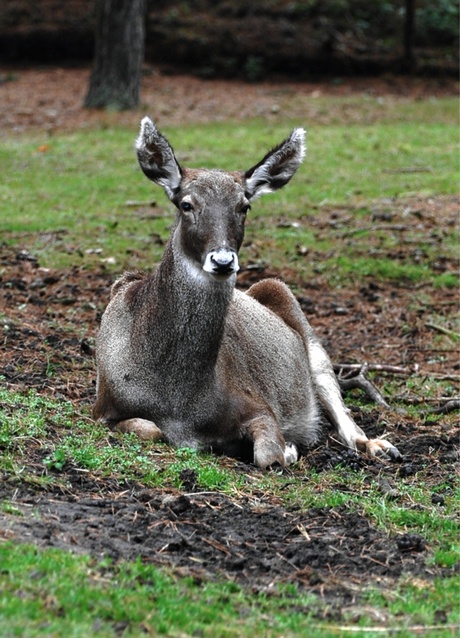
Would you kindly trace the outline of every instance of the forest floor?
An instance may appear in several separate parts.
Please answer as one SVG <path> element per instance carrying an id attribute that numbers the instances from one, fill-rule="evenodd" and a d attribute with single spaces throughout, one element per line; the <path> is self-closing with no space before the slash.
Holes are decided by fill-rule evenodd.
<path id="1" fill-rule="evenodd" d="M 9 477 L 0 484 L 0 501 L 13 498 L 24 515 L 16 518 L 0 512 L 1 535 L 5 538 L 130 560 L 140 556 L 147 562 L 169 566 L 198 578 L 227 578 L 258 589 L 277 582 L 293 581 L 323 595 L 337 609 L 354 600 L 354 585 L 365 577 L 378 583 L 405 574 L 430 578 L 446 570 L 427 563 L 427 549 L 420 537 L 394 537 L 372 523 L 367 517 L 346 508 L 289 510 L 267 492 L 257 497 L 202 493 L 192 471 L 183 479 L 183 490 L 146 489 L 141 483 L 98 477 L 68 467 L 64 472 L 66 487 L 40 488 Z M 58 270 L 43 269 L 33 254 L 4 244 L 0 249 L 0 319 L 5 332 L 0 343 L 0 372 L 11 389 L 22 391 L 32 389 L 55 398 L 63 397 L 80 405 L 92 404 L 95 394 L 95 369 L 92 345 L 102 310 L 107 302 L 113 276 L 103 268 Z M 458 303 L 457 291 L 424 287 L 422 304 L 414 302 L 414 287 L 370 282 L 365 288 L 336 290 L 305 285 L 298 297 L 335 363 L 351 361 L 359 351 L 372 352 L 372 361 L 389 369 L 376 372 L 375 384 L 390 377 L 403 379 L 400 399 L 425 400 L 422 395 L 406 395 L 405 380 L 411 375 L 458 380 L 459 368 L 458 353 L 433 340 L 433 326 L 426 321 L 426 312 L 449 313 Z M 146 112 L 153 106 L 165 125 L 221 118 L 242 118 L 283 109 L 283 96 L 292 91 L 308 96 L 370 94 L 391 100 L 455 94 L 455 86 L 434 80 L 356 79 L 340 85 L 328 82 L 250 85 L 236 82 L 202 81 L 183 76 L 171 77 L 147 74 L 144 99 Z M 346 454 L 326 439 L 303 459 L 294 474 L 307 480 L 310 471 L 323 472 L 338 462 L 363 471 L 368 481 L 377 480 L 384 490 L 397 479 L 419 475 L 433 489 L 453 481 L 453 469 L 458 461 L 458 427 L 453 427 L 451 416 L 426 418 L 422 423 L 409 413 L 377 408 L 364 411 L 357 407 L 352 409 L 357 422 L 371 435 L 384 429 L 403 454 L 403 462 L 396 464 Z M 41 69 L 4 72 L 0 92 L 0 131 L 21 133 L 46 129 L 47 133 L 98 125 L 102 122 L 136 123 L 140 114 L 87 112 L 80 107 L 89 80 L 88 70 Z M 409 201 L 427 235 L 441 223 L 455 224 L 459 198 L 439 197 Z M 268 266 L 260 271 L 242 269 L 239 286 L 244 287 L 261 277 L 276 275 L 303 288 L 288 268 L 279 274 Z M 42 467 L 45 453 L 38 442 L 29 448 L 29 467 Z M 238 467 L 247 480 L 259 470 L 242 462 Z M 315 224 L 330 223 L 330 211 L 319 212 Z M 443 397 L 435 397 L 433 409 L 447 404 Z M 415 247 L 401 244 L 401 258 Z M 286 107 L 286 117 L 295 117 L 295 107 Z M 324 113 L 323 119 L 338 117 L 337 113 Z M 443 264 L 442 268 L 455 268 L 455 264 Z M 70 321 L 67 309 L 74 309 Z"/>

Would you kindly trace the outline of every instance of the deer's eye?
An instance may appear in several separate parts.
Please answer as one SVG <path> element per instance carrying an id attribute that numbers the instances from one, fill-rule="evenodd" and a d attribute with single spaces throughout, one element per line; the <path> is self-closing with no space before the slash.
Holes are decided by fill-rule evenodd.
<path id="1" fill-rule="evenodd" d="M 186 201 L 182 201 L 180 205 L 180 209 L 184 212 L 189 212 L 193 211 L 193 207 L 191 203 Z"/>

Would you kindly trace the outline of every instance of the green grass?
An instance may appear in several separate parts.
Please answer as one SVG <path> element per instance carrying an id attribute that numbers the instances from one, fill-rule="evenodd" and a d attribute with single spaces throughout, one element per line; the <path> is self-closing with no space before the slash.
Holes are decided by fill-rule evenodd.
<path id="1" fill-rule="evenodd" d="M 32 483 L 60 482 L 60 473 L 72 466 L 82 470 L 88 470 L 102 476 L 117 476 L 121 479 L 139 479 L 148 487 L 162 486 L 181 487 L 180 473 L 184 469 L 194 470 L 197 484 L 207 490 L 217 490 L 228 493 L 242 486 L 242 478 L 221 468 L 218 457 L 212 455 L 198 454 L 195 450 L 187 449 L 176 450 L 170 455 L 167 446 L 163 446 L 167 463 L 158 454 L 158 447 L 143 443 L 133 434 L 110 434 L 106 428 L 90 419 L 87 410 L 76 412 L 74 404 L 63 400 L 57 401 L 31 391 L 26 395 L 14 393 L 0 387 L 0 448 L 4 452 L 0 458 L 0 469 Z M 37 468 L 32 475 L 27 468 L 33 454 L 38 458 Z"/>
<path id="2" fill-rule="evenodd" d="M 335 624 L 317 621 L 318 599 L 312 595 L 299 592 L 294 585 L 280 586 L 271 591 L 252 594 L 231 583 L 196 582 L 191 578 L 179 579 L 141 562 L 112 564 L 108 561 L 96 561 L 86 556 L 77 556 L 58 550 L 42 550 L 25 545 L 18 547 L 7 543 L 0 546 L 0 562 L 2 566 L 2 588 L 0 596 L 0 636 L 57 637 L 65 635 L 73 638 L 124 636 L 193 636 L 239 638 L 257 635 L 269 638 L 299 636 L 316 638 L 343 635 Z M 372 614 L 378 609 L 386 618 L 391 634 L 400 638 L 408 638 L 413 635 L 413 625 L 437 625 L 433 609 L 443 613 L 448 623 L 454 624 L 459 619 L 456 607 L 457 584 L 437 581 L 430 583 L 418 581 L 402 583 L 397 589 L 372 588 L 366 593 L 367 605 L 349 609 L 349 622 L 342 623 L 342 629 L 361 627 L 360 636 L 374 636 Z M 451 629 L 439 627 L 435 636 L 453 636 Z M 404 614 L 404 623 L 399 622 L 400 614 Z"/>
<path id="3" fill-rule="evenodd" d="M 255 163 L 295 125 L 304 124 L 308 131 L 308 152 L 305 162 L 288 187 L 255 203 L 250 217 L 248 235 L 268 244 L 263 257 L 276 262 L 276 254 L 295 256 L 295 245 L 315 246 L 323 258 L 335 240 L 333 233 L 321 243 L 308 228 L 308 216 L 323 206 L 363 205 L 365 216 L 373 200 L 414 195 L 454 194 L 458 192 L 458 154 L 457 125 L 453 99 L 438 99 L 435 108 L 430 100 L 401 105 L 402 114 L 397 121 L 385 119 L 321 126 L 311 122 L 287 122 L 272 124 L 257 120 L 235 123 L 227 122 L 188 126 L 166 131 L 181 161 L 186 165 L 246 169 Z M 25 244 L 39 256 L 43 266 L 52 267 L 82 263 L 90 266 L 101 259 L 114 258 L 116 271 L 134 263 L 141 267 L 153 266 L 163 252 L 155 237 L 167 238 L 174 214 L 173 208 L 162 191 L 146 180 L 137 166 L 133 145 L 136 132 L 118 127 L 59 135 L 48 139 L 38 135 L 2 139 L 0 143 L 0 168 L 3 178 L 0 188 L 0 199 L 4 212 L 0 219 L 0 233 L 4 241 Z M 422 270 L 388 272 L 381 264 L 375 273 L 382 278 L 406 276 L 420 280 L 432 275 Z M 302 231 L 287 230 L 275 224 L 280 217 L 305 221 Z M 158 206 L 140 212 L 126 203 L 133 200 L 147 202 L 154 199 Z M 453 249 L 456 237 L 453 229 L 445 244 Z M 367 109 L 381 107 L 373 100 Z M 345 259 L 354 259 L 351 250 Z M 331 268 L 327 258 L 323 268 Z"/>
<path id="4" fill-rule="evenodd" d="M 141 562 L 113 565 L 108 562 L 96 562 L 85 556 L 79 557 L 57 550 L 42 551 L 26 546 L 13 549 L 10 544 L 0 546 L 2 570 L 2 593 L 0 599 L 1 636 L 58 636 L 67 635 L 76 637 L 97 636 L 116 636 L 161 635 L 172 636 L 191 635 L 239 637 L 259 630 L 274 637 L 280 629 L 292 635 L 296 626 L 306 627 L 305 617 L 298 611 L 291 615 L 282 608 L 291 606 L 289 597 L 279 593 L 279 597 L 251 596 L 233 584 L 197 584 L 191 579 L 177 579 Z M 296 603 L 302 602 L 306 610 L 310 597 L 296 596 Z"/>

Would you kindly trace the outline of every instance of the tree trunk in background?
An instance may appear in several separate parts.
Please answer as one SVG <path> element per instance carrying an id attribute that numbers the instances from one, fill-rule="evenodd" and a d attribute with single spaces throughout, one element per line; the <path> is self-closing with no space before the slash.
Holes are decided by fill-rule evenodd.
<path id="1" fill-rule="evenodd" d="M 110 108 L 121 110 L 133 108 L 139 104 L 139 93 L 144 55 L 145 29 L 145 0 L 96 0 L 96 23 L 94 64 L 88 92 L 83 105 L 89 108 Z"/>
<path id="2" fill-rule="evenodd" d="M 409 71 L 409 72 L 413 70 L 415 63 L 414 48 L 413 50 L 415 27 L 415 10 L 416 0 L 405 0 L 405 10 L 404 33 L 404 64 L 405 70 Z"/>

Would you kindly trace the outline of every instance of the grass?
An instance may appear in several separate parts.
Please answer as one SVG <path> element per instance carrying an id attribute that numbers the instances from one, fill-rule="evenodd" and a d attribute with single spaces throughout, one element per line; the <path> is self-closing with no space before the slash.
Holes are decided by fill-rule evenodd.
<path id="1" fill-rule="evenodd" d="M 434 267 L 441 251 L 446 260 L 455 260 L 458 240 L 455 227 L 442 228 L 442 237 L 423 244 L 410 223 L 405 231 L 375 230 L 374 208 L 403 209 L 410 198 L 458 194 L 457 101 L 450 98 L 392 104 L 370 99 L 345 98 L 333 107 L 330 100 L 321 97 L 311 108 L 306 122 L 268 123 L 260 120 L 215 123 L 165 131 L 185 165 L 248 168 L 295 126 L 307 125 L 309 155 L 289 187 L 254 204 L 241 261 L 267 261 L 276 267 L 288 263 L 304 280 L 318 275 L 331 285 L 359 285 L 369 278 L 444 288 L 458 285 L 455 273 Z M 180 636 L 338 636 L 359 629 L 359 636 L 374 636 L 382 628 L 401 638 L 414 635 L 422 625 L 425 635 L 453 636 L 452 625 L 460 622 L 457 603 L 459 580 L 453 576 L 426 581 L 402 576 L 399 581 L 358 584 L 354 593 L 357 603 L 340 613 L 320 598 L 288 585 L 255 594 L 231 583 L 198 582 L 137 562 L 112 563 L 62 551 L 15 545 L 0 538 L 0 637 L 155 635 Z M 145 444 L 130 435 L 111 434 L 90 419 L 87 407 L 33 393 L 23 394 L 0 387 L 0 472 L 15 483 L 65 488 L 69 468 L 87 472 L 95 476 L 138 481 L 147 487 L 180 488 L 183 469 L 193 470 L 200 489 L 229 494 L 270 494 L 287 508 L 344 507 L 364 513 L 373 524 L 393 535 L 414 531 L 426 537 L 432 567 L 451 569 L 459 561 L 460 549 L 455 515 L 460 503 L 454 470 L 446 476 L 446 484 L 432 486 L 423 467 L 415 478 L 396 480 L 399 499 L 384 498 L 376 481 L 342 466 L 308 477 L 308 483 L 273 473 L 255 473 L 248 482 L 233 462 L 187 450 L 172 451 L 166 446 Z M 116 258 L 104 265 L 118 272 L 126 267 L 151 267 L 159 259 L 173 219 L 172 207 L 160 190 L 147 182 L 138 169 L 132 147 L 136 132 L 118 127 L 45 137 L 40 134 L 0 139 L 1 202 L 0 235 L 3 241 L 35 253 L 44 267 L 99 266 L 101 259 Z M 402 241 L 416 242 L 424 256 L 406 260 L 392 256 Z M 430 379 L 409 379 L 426 398 L 436 394 L 440 384 Z M 6 517 L 22 516 L 13 498 L 1 497 L 0 510 Z M 337 210 L 350 220 L 323 229 L 321 223 Z M 409 416 L 424 426 L 423 405 L 410 407 Z M 442 509 L 430 502 L 434 491 L 446 496 Z M 126 205 L 130 201 L 151 202 L 156 205 Z M 341 117 L 328 116 L 339 109 Z M 326 118 L 328 127 L 316 122 Z M 433 323 L 444 321 L 434 314 Z"/>
<path id="2" fill-rule="evenodd" d="M 117 565 L 96 562 L 87 557 L 78 557 L 62 552 L 50 550 L 45 552 L 25 546 L 14 552 L 16 560 L 12 561 L 12 547 L 8 544 L 0 547 L 3 578 L 3 592 L 0 601 L 0 616 L 3 620 L 3 626 L 10 636 L 90 636 L 137 636 L 141 634 L 175 636 L 197 634 L 205 636 L 249 636 L 252 632 L 260 630 L 274 636 L 280 628 L 287 629 L 292 636 L 296 624 L 305 625 L 305 619 L 299 611 L 292 616 L 281 613 L 281 618 L 277 620 L 277 611 L 290 604 L 289 598 L 280 593 L 279 599 L 269 599 L 265 596 L 253 597 L 231 583 L 197 585 L 190 579 L 178 579 L 140 562 Z M 249 623 L 240 621 L 246 612 L 253 612 L 256 604 L 259 608 L 258 613 L 252 614 Z M 307 607 L 308 597 L 303 596 L 304 606 Z"/>
<path id="3" fill-rule="evenodd" d="M 149 487 L 180 487 L 183 469 L 195 470 L 199 489 L 254 497 L 269 493 L 289 508 L 305 510 L 311 507 L 344 507 L 365 513 L 371 521 L 392 536 L 409 531 L 422 534 L 428 543 L 433 566 L 451 569 L 460 557 L 456 513 L 460 505 L 460 494 L 452 489 L 451 481 L 436 488 L 447 495 L 443 509 L 431 504 L 430 497 L 433 487 L 422 480 L 401 480 L 395 485 L 402 496 L 397 500 L 383 498 L 377 484 L 362 473 L 339 467 L 320 474 L 310 473 L 308 482 L 293 482 L 291 477 L 274 473 L 255 473 L 249 484 L 229 459 L 224 465 L 219 459 L 187 450 L 172 451 L 168 447 L 141 443 L 133 436 L 109 433 L 101 425 L 92 423 L 83 410 L 77 411 L 71 403 L 41 396 L 32 391 L 25 395 L 0 389 L 0 440 L 3 454 L 0 466 L 4 476 L 43 486 L 60 485 L 65 489 L 65 469 L 89 470 L 96 476 L 109 476 L 120 481 L 134 479 Z M 231 583 L 194 581 L 190 578 L 180 578 L 141 562 L 116 564 L 54 550 L 43 550 L 28 546 L 13 546 L 4 540 L 0 545 L 2 592 L 0 596 L 0 636 L 110 636 L 121 635 L 214 636 L 337 636 L 333 622 L 318 622 L 318 617 L 325 612 L 321 599 L 294 586 L 277 586 L 269 592 L 252 593 Z M 411 636 L 415 626 L 439 626 L 436 635 L 451 635 L 449 626 L 459 622 L 456 602 L 460 580 L 454 577 L 424 581 L 403 576 L 397 584 L 359 585 L 360 604 L 352 606 L 342 614 L 340 627 L 363 626 L 362 634 L 371 636 L 376 617 L 385 617 L 385 626 L 399 637 Z M 12 518 L 23 515 L 13 499 L 2 501 L 1 511 Z M 445 628 L 439 627 L 440 611 Z M 407 509 L 413 503 L 418 503 L 417 509 Z"/>
<path id="4" fill-rule="evenodd" d="M 93 472 L 103 477 L 116 476 L 121 479 L 139 479 L 148 487 L 162 486 L 181 487 L 180 473 L 184 469 L 194 470 L 197 483 L 207 490 L 218 490 L 227 494 L 242 486 L 242 478 L 221 468 L 218 458 L 211 455 L 198 454 L 195 450 L 187 449 L 176 450 L 169 456 L 165 445 L 165 455 L 158 455 L 158 447 L 145 445 L 135 435 L 112 435 L 99 424 L 95 424 L 89 416 L 87 408 L 78 413 L 72 403 L 63 400 L 57 401 L 30 391 L 27 395 L 19 394 L 0 388 L 0 448 L 4 451 L 0 461 L 0 469 L 17 476 L 26 481 L 59 482 L 61 472 L 71 467 Z M 33 455 L 37 463 L 36 468 L 31 475 L 28 466 Z M 162 462 L 162 456 L 167 458 L 167 463 Z"/>
<path id="5" fill-rule="evenodd" d="M 122 269 L 138 255 L 140 267 L 152 266 L 159 259 L 162 249 L 156 239 L 167 237 L 174 213 L 164 194 L 144 178 L 137 166 L 133 149 L 134 130 L 110 128 L 78 132 L 46 139 L 40 136 L 3 139 L 0 145 L 0 167 L 4 176 L 0 189 L 0 198 L 5 212 L 0 221 L 0 232 L 5 241 L 24 242 L 39 256 L 42 265 L 49 267 L 66 266 L 82 263 L 90 266 L 101 259 L 114 258 L 116 271 Z M 307 122 L 309 151 L 305 162 L 289 187 L 254 204 L 248 234 L 268 244 L 267 258 L 276 262 L 280 255 L 295 254 L 295 245 L 315 246 L 325 270 L 331 266 L 326 256 L 335 237 L 319 243 L 309 228 L 308 217 L 314 217 L 318 207 L 352 205 L 364 215 L 369 215 L 369 202 L 378 199 L 419 195 L 454 194 L 458 191 L 457 126 L 451 98 L 436 102 L 438 117 L 436 122 L 430 101 L 413 102 L 403 121 L 384 121 L 364 124 L 318 126 Z M 257 119 L 240 123 L 226 122 L 183 127 L 180 132 L 166 130 L 182 162 L 194 166 L 216 166 L 227 169 L 247 168 L 258 161 L 266 150 L 282 139 L 297 122 L 269 125 Z M 390 271 L 381 264 L 376 273 L 383 278 L 408 277 L 419 281 L 436 275 L 420 268 L 399 268 Z M 301 230 L 279 228 L 277 224 L 282 210 L 283 217 L 303 222 Z M 158 204 L 146 210 L 125 205 L 131 201 L 147 202 L 154 199 Z M 445 243 L 447 250 L 454 251 L 456 236 L 453 228 Z M 366 254 L 367 270 L 372 267 L 373 260 Z M 348 274 L 352 267 L 344 264 L 343 271 Z M 344 259 L 353 260 L 353 250 Z"/>
<path id="6" fill-rule="evenodd" d="M 139 561 L 128 564 L 113 564 L 108 561 L 96 561 L 86 556 L 77 556 L 57 550 L 44 551 L 27 545 L 18 547 L 7 543 L 0 546 L 0 558 L 2 566 L 2 592 L 0 596 L 0 636 L 55 637 L 66 635 L 78 638 L 90 635 L 98 638 L 121 635 L 127 637 L 143 635 L 176 637 L 198 635 L 206 637 L 241 638 L 257 635 L 269 638 L 302 636 L 315 638 L 342 635 L 340 627 L 316 620 L 318 601 L 313 596 L 301 593 L 292 585 L 277 588 L 271 592 L 249 593 L 231 583 L 197 583 L 190 578 L 181 580 Z M 437 625 L 432 607 L 445 616 L 450 625 L 458 619 L 455 602 L 457 591 L 453 585 L 446 585 L 439 581 L 428 583 L 415 580 L 403 583 L 395 590 L 383 588 L 369 590 L 366 595 L 367 606 L 348 609 L 349 620 L 341 630 L 361 627 L 360 636 L 372 636 L 376 634 L 369 624 L 369 616 L 378 609 L 387 617 L 392 637 L 409 638 L 416 626 Z M 453 629 L 437 627 L 436 636 L 451 636 Z M 401 625 L 397 619 L 403 613 L 406 621 Z"/>

